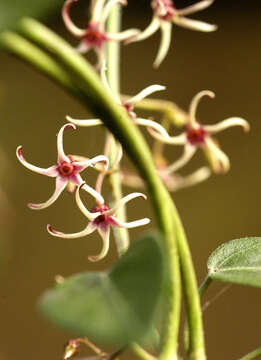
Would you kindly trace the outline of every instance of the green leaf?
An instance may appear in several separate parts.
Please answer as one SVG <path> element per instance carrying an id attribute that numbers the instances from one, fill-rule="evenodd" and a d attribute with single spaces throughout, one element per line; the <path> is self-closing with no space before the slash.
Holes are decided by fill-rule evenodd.
<path id="1" fill-rule="evenodd" d="M 141 340 L 148 332 L 152 325 L 156 308 L 161 291 L 163 273 L 162 268 L 162 256 L 160 247 L 156 236 L 151 234 L 136 241 L 109 272 L 93 272 L 77 274 L 67 279 L 53 289 L 46 291 L 40 300 L 40 309 L 45 316 L 53 322 L 74 333 L 78 336 L 86 336 L 95 341 L 106 344 L 123 345 L 133 341 Z"/>
<path id="2" fill-rule="evenodd" d="M 257 237 L 251 237 L 249 238 L 245 238 L 233 240 L 218 247 L 210 256 L 207 264 L 209 272 L 209 276 L 213 279 L 221 281 L 261 287 L 261 238 Z"/>
<path id="3" fill-rule="evenodd" d="M 16 24 L 20 18 L 26 16 L 30 16 L 39 18 L 43 18 L 50 13 L 55 11 L 61 9 L 64 2 L 63 0 L 10 0 L 12 1 L 4 0 L 0 0 L 0 31 L 4 30 Z"/>

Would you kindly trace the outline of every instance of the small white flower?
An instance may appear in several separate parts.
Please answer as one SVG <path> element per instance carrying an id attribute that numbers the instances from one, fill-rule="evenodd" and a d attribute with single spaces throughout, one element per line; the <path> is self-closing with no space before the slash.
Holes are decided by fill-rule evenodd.
<path id="1" fill-rule="evenodd" d="M 190 29 L 205 32 L 211 32 L 216 30 L 218 26 L 195 20 L 184 17 L 186 16 L 208 8 L 215 0 L 202 0 L 195 4 L 190 6 L 183 9 L 177 9 L 175 8 L 172 0 L 152 0 L 151 5 L 154 12 L 154 15 L 151 22 L 147 28 L 142 32 L 126 41 L 126 43 L 141 41 L 151 36 L 159 29 L 161 30 L 161 34 L 162 36 L 160 45 L 156 59 L 153 65 L 154 67 L 158 67 L 164 59 L 168 51 L 170 45 L 171 39 L 172 25 L 173 23 L 180 26 Z"/>

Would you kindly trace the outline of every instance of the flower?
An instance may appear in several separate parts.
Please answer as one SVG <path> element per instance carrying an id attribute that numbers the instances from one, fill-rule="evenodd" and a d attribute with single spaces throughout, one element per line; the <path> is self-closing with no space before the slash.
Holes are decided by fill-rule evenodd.
<path id="1" fill-rule="evenodd" d="M 122 101 L 118 95 L 118 94 L 113 93 L 108 83 L 106 75 L 106 67 L 104 61 L 101 71 L 101 75 L 102 81 L 104 85 L 116 103 L 124 107 L 128 114 L 135 124 L 143 126 L 147 126 L 154 129 L 164 137 L 169 138 L 169 136 L 167 132 L 161 125 L 154 121 L 150 119 L 146 119 L 138 117 L 134 111 L 134 108 L 137 103 L 141 101 L 146 97 L 157 91 L 161 91 L 166 89 L 166 86 L 156 85 L 152 85 L 147 87 L 141 91 L 135 96 L 128 99 L 129 100 Z M 86 120 L 74 119 L 67 115 L 66 119 L 75 125 L 88 127 L 91 126 L 103 125 L 103 122 L 99 119 L 90 119 Z"/>
<path id="2" fill-rule="evenodd" d="M 153 66 L 158 67 L 164 59 L 168 51 L 170 44 L 171 39 L 172 23 L 187 28 L 194 30 L 206 32 L 211 32 L 216 30 L 218 26 L 195 20 L 184 17 L 197 12 L 203 10 L 211 5 L 215 0 L 202 0 L 195 4 L 179 10 L 175 8 L 172 0 L 152 0 L 151 5 L 154 12 L 154 15 L 150 24 L 144 31 L 137 35 L 127 40 L 126 39 L 126 43 L 134 42 L 143 40 L 151 36 L 159 29 L 161 30 L 161 35 L 162 37 L 158 53 L 154 62 Z"/>
<path id="3" fill-rule="evenodd" d="M 76 126 L 72 124 L 65 124 L 60 130 L 57 136 L 57 144 L 58 158 L 56 164 L 46 169 L 40 168 L 29 163 L 25 160 L 22 154 L 22 146 L 18 146 L 17 151 L 17 156 L 19 160 L 24 166 L 30 170 L 43 175 L 56 178 L 56 187 L 54 192 L 50 199 L 43 203 L 37 204 L 29 203 L 28 206 L 32 209 L 38 210 L 43 209 L 49 206 L 54 203 L 61 193 L 70 182 L 78 186 L 79 186 L 84 182 L 80 174 L 83 170 L 90 166 L 94 166 L 98 162 L 105 162 L 105 171 L 108 167 L 108 161 L 107 157 L 100 155 L 88 160 L 82 161 L 75 161 L 71 155 L 65 155 L 63 147 L 63 138 L 64 130 L 69 129 L 76 129 Z M 102 203 L 105 201 L 102 196 L 89 186 L 85 183 L 84 189 Z"/>
<path id="4" fill-rule="evenodd" d="M 72 34 L 78 38 L 82 39 L 77 49 L 81 53 L 87 53 L 91 48 L 95 51 L 98 57 L 98 63 L 97 67 L 100 68 L 102 64 L 104 57 L 104 43 L 111 40 L 120 41 L 128 39 L 139 33 L 139 30 L 135 29 L 131 29 L 118 33 L 110 33 L 106 32 L 105 27 L 105 23 L 111 10 L 114 5 L 118 4 L 123 5 L 127 5 L 127 0 L 109 0 L 105 5 L 105 0 L 92 0 L 91 3 L 91 11 L 90 9 L 91 17 L 89 23 L 85 29 L 81 29 L 76 26 L 71 19 L 70 14 L 70 9 L 73 3 L 77 2 L 79 0 L 67 0 L 64 4 L 62 12 L 62 16 L 66 27 Z"/>
<path id="5" fill-rule="evenodd" d="M 215 125 L 202 125 L 196 118 L 196 111 L 200 100 L 205 96 L 208 96 L 213 99 L 216 95 L 211 91 L 205 89 L 194 96 L 191 102 L 189 110 L 189 115 L 187 119 L 187 123 L 185 126 L 185 131 L 180 135 L 168 138 L 164 137 L 153 129 L 148 129 L 152 136 L 161 141 L 168 144 L 180 145 L 184 145 L 184 152 L 181 158 L 166 168 L 164 172 L 168 173 L 176 171 L 185 165 L 192 157 L 198 148 L 202 148 L 204 151 L 211 165 L 214 172 L 219 173 L 228 171 L 230 166 L 229 158 L 227 156 L 220 148 L 216 140 L 211 136 L 232 126 L 241 126 L 247 132 L 250 128 L 250 127 L 247 121 L 238 117 L 234 117 L 226 119 Z"/>
<path id="6" fill-rule="evenodd" d="M 144 194 L 136 192 L 128 195 L 124 197 L 116 203 L 114 207 L 110 208 L 105 204 L 98 203 L 90 212 L 84 205 L 80 197 L 80 189 L 85 186 L 83 184 L 77 188 L 75 195 L 77 204 L 79 208 L 89 221 L 89 222 L 85 229 L 77 233 L 67 234 L 54 230 L 51 225 L 47 225 L 47 229 L 50 234 L 54 236 L 62 238 L 73 239 L 83 237 L 88 235 L 93 232 L 97 229 L 103 241 L 103 246 L 101 251 L 99 255 L 95 256 L 90 256 L 87 258 L 91 261 L 98 261 L 102 259 L 107 255 L 109 249 L 110 227 L 132 228 L 148 224 L 151 221 L 147 218 L 145 218 L 130 222 L 123 222 L 116 217 L 114 215 L 120 207 L 124 206 L 128 202 L 133 199 L 139 197 L 146 199 L 146 197 Z"/>

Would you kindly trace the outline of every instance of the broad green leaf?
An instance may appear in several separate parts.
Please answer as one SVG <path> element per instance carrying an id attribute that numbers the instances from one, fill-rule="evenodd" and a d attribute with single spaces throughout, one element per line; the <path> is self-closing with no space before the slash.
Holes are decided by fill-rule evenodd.
<path id="1" fill-rule="evenodd" d="M 42 19 L 47 15 L 52 12 L 59 11 L 62 7 L 64 0 L 9 0 L 11 1 L 5 0 L 0 0 L 0 31 L 4 30 L 16 24 L 21 17 L 25 16 L 29 16 L 36 17 Z"/>
<path id="2" fill-rule="evenodd" d="M 155 311 L 161 291 L 162 281 L 162 256 L 160 247 L 155 236 L 148 235 L 142 239 L 137 240 L 109 272 L 93 272 L 77 274 L 67 279 L 61 284 L 56 285 L 53 289 L 46 291 L 40 301 L 40 309 L 45 316 L 53 322 L 74 333 L 78 336 L 86 336 L 97 342 L 121 345 L 143 338 L 151 328 Z"/>
<path id="3" fill-rule="evenodd" d="M 245 238 L 233 240 L 220 246 L 213 252 L 209 258 L 208 263 L 209 276 L 213 279 L 228 282 L 261 287 L 261 238 L 257 237 L 251 237 L 249 238 Z"/>

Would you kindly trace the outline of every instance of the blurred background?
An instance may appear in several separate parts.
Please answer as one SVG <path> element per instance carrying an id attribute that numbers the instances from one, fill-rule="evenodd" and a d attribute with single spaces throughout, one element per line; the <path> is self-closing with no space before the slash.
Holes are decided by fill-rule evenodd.
<path id="1" fill-rule="evenodd" d="M 86 110 L 53 83 L 19 60 L 1 53 L 0 100 L 1 133 L 0 150 L 0 223 L 1 227 L 0 248 L 0 278 L 1 282 L 0 301 L 1 334 L 0 339 L 0 360 L 29 359 L 61 359 L 64 344 L 70 336 L 46 321 L 36 310 L 36 302 L 44 290 L 53 284 L 55 275 L 67 276 L 82 271 L 106 268 L 116 260 L 115 242 L 111 240 L 111 250 L 107 258 L 97 264 L 88 262 L 87 255 L 98 253 L 102 242 L 96 233 L 87 238 L 76 240 L 53 239 L 46 231 L 46 224 L 50 223 L 58 230 L 66 232 L 78 232 L 85 226 L 86 220 L 78 211 L 70 194 L 65 194 L 52 206 L 40 212 L 34 212 L 26 207 L 27 202 L 44 202 L 54 190 L 54 180 L 30 172 L 19 163 L 15 155 L 15 148 L 21 144 L 27 160 L 41 167 L 51 166 L 56 160 L 56 134 L 65 121 L 65 115 L 82 118 L 90 117 Z M 261 48 L 260 44 L 261 22 L 261 5 L 259 1 L 227 0 L 216 0 L 213 6 L 193 17 L 219 25 L 218 32 L 207 34 L 174 27 L 171 48 L 166 59 L 158 70 L 152 70 L 151 64 L 155 57 L 160 40 L 159 33 L 146 41 L 124 47 L 122 54 L 122 92 L 129 94 L 135 94 L 148 85 L 158 83 L 168 87 L 161 95 L 187 109 L 191 99 L 199 90 L 210 89 L 216 93 L 215 100 L 203 99 L 198 111 L 198 117 L 203 123 L 212 124 L 232 116 L 241 116 L 251 123 L 251 132 L 245 135 L 240 128 L 230 129 L 217 136 L 223 149 L 231 159 L 231 171 L 226 175 L 214 175 L 202 184 L 173 194 L 187 233 L 199 282 L 205 277 L 207 257 L 219 245 L 232 239 L 247 236 L 261 236 L 260 215 L 261 183 L 260 148 L 261 120 Z M 204 312 L 208 358 L 212 360 L 227 360 L 236 359 L 253 349 L 261 345 L 260 335 L 261 327 L 261 289 L 239 286 L 232 286 Z M 90 157 L 100 154 L 103 149 L 103 128 L 79 129 L 75 132 L 66 132 L 65 137 L 65 151 Z M 129 0 L 129 6 L 124 10 L 123 27 L 145 28 L 152 17 L 148 0 Z M 66 32 L 59 13 L 52 8 L 45 10 L 44 23 L 74 44 L 75 40 Z M 128 208 L 129 219 L 134 219 L 146 216 L 152 217 L 152 225 L 156 224 L 148 202 L 141 205 L 138 200 Z M 206 160 L 199 151 L 194 159 L 181 173 L 186 174 L 204 164 Z M 82 25 L 84 18 L 82 12 L 90 2 L 83 0 L 73 15 Z M 94 169 L 87 169 L 83 175 L 90 185 L 94 185 L 95 175 Z M 169 146 L 166 153 L 171 160 L 179 156 L 179 149 Z M 211 299 L 224 285 L 213 284 L 206 298 Z M 175 0 L 177 9 L 189 5 L 194 1 Z M 132 240 L 144 230 L 134 230 L 130 231 Z M 16 1 L 8 3 L 11 13 Z M 132 192 L 130 188 L 124 187 L 124 193 Z M 2 2 L 6 6 L 8 0 L 0 0 L 0 9 Z M 23 14 L 30 14 L 29 6 Z"/>

